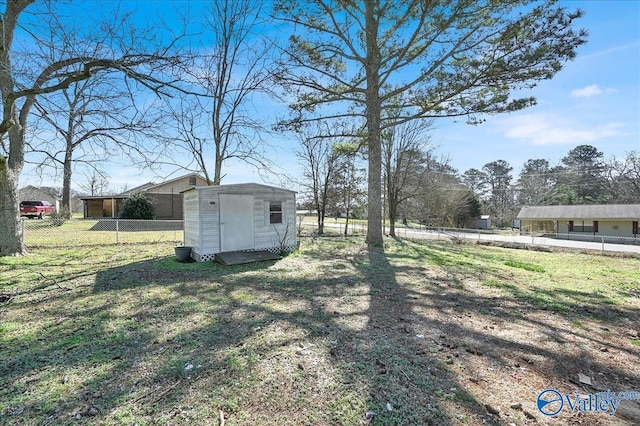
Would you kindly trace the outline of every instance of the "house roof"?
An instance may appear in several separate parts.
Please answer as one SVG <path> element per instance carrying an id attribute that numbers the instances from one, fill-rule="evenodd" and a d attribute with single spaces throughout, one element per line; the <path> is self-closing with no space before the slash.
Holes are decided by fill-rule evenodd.
<path id="1" fill-rule="evenodd" d="M 36 187 L 32 185 L 29 185 L 24 187 L 19 190 L 20 193 L 28 193 L 39 192 L 46 195 L 58 200 L 60 199 L 58 191 L 54 188 L 48 187 Z"/>
<path id="2" fill-rule="evenodd" d="M 78 198 L 81 200 L 95 200 L 114 199 L 124 199 L 128 198 L 128 195 L 101 195 L 99 196 L 82 196 Z"/>
<path id="3" fill-rule="evenodd" d="M 148 182 L 144 184 L 143 184 L 120 193 L 119 196 L 130 196 L 130 195 L 145 191 L 152 187 L 157 186 L 157 184 L 153 182 Z"/>
<path id="4" fill-rule="evenodd" d="M 121 193 L 118 195 L 129 196 L 136 193 L 147 191 L 156 187 L 169 184 L 188 177 L 194 177 L 199 178 L 202 180 L 206 180 L 204 177 L 194 172 L 189 174 L 184 175 L 158 183 L 152 182 L 148 182 L 144 184 L 128 190 Z"/>
<path id="5" fill-rule="evenodd" d="M 517 217 L 519 219 L 587 219 L 593 220 L 612 219 L 640 219 L 640 204 L 607 204 L 603 205 L 565 205 L 543 206 L 523 206 Z"/>

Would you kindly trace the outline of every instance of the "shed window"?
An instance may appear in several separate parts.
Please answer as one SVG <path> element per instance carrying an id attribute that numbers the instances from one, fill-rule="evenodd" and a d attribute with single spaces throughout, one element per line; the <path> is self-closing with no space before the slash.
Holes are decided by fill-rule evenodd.
<path id="1" fill-rule="evenodd" d="M 279 224 L 283 223 L 282 218 L 282 201 L 269 201 L 269 224 Z"/>
<path id="2" fill-rule="evenodd" d="M 189 186 L 196 186 L 197 180 L 196 182 L 196 178 L 195 176 L 191 176 L 190 178 L 189 176 Z"/>

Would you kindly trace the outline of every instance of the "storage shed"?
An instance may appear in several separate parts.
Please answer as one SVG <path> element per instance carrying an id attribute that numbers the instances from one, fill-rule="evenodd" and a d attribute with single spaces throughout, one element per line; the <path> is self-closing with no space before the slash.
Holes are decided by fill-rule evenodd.
<path id="1" fill-rule="evenodd" d="M 482 215 L 478 218 L 474 218 L 476 219 L 471 220 L 468 226 L 471 229 L 487 229 L 485 230 L 491 229 L 492 225 L 491 215 Z"/>
<path id="2" fill-rule="evenodd" d="M 253 183 L 212 186 L 199 186 L 183 192 L 184 229 L 184 244 L 193 247 L 191 257 L 197 261 L 213 260 L 216 254 L 224 252 L 266 250 L 277 252 L 294 250 L 297 244 L 296 235 L 296 203 L 294 191 Z"/>

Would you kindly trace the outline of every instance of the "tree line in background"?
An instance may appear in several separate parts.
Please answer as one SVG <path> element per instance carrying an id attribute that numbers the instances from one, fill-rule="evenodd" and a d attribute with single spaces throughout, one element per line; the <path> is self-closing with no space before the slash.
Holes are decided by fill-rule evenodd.
<path id="1" fill-rule="evenodd" d="M 591 145 L 579 145 L 569 151 L 567 155 L 554 164 L 546 159 L 530 159 L 525 162 L 518 176 L 512 175 L 513 167 L 505 160 L 497 160 L 486 164 L 480 169 L 471 168 L 462 174 L 462 181 L 482 201 L 482 212 L 493 215 L 497 226 L 508 227 L 523 205 L 618 204 L 638 203 L 640 199 L 640 152 L 634 151 L 627 153 L 625 157 L 605 159 L 604 154 Z"/>
<path id="2" fill-rule="evenodd" d="M 640 199 L 640 151 L 631 151 L 623 158 L 605 158 L 604 154 L 591 145 L 581 145 L 572 149 L 555 164 L 546 159 L 529 159 L 523 165 L 519 174 L 515 176 L 512 165 L 502 159 L 485 164 L 481 169 L 472 168 L 460 173 L 449 165 L 447 159 L 434 157 L 435 148 L 428 143 L 428 124 L 413 122 L 408 125 L 399 127 L 383 139 L 383 174 L 384 192 L 383 203 L 390 235 L 395 235 L 395 225 L 400 222 L 410 226 L 424 225 L 443 227 L 465 227 L 482 214 L 491 215 L 495 227 L 511 227 L 522 205 L 623 204 L 638 203 Z M 349 174 L 340 164 L 354 164 L 354 156 L 344 157 L 345 153 L 325 145 L 326 152 L 317 149 L 304 140 L 301 144 L 307 148 L 300 157 L 306 165 L 306 179 L 316 185 L 307 185 L 308 193 L 299 207 L 315 211 L 318 216 L 318 231 L 323 233 L 324 216 L 363 218 L 366 206 L 364 179 L 367 168 L 355 166 L 359 174 L 357 179 L 352 179 L 348 194 L 362 194 L 362 196 L 343 198 L 343 183 Z M 312 173 L 308 166 L 312 163 L 325 173 Z M 325 153 L 312 158 L 311 152 Z"/>
<path id="3" fill-rule="evenodd" d="M 170 24 L 160 17 L 135 18 L 135 12 L 114 2 L 75 3 L 16 0 L 4 3 L 0 21 L 0 85 L 2 116 L 0 131 L 0 256 L 23 253 L 16 186 L 26 160 L 62 176 L 63 207 L 68 208 L 74 169 L 90 175 L 104 175 L 103 162 L 119 158 L 139 168 L 168 164 L 203 174 L 212 185 L 222 183 L 226 161 L 236 158 L 272 175 L 266 135 L 275 130 L 295 133 L 321 152 L 310 154 L 303 142 L 300 155 L 308 161 L 315 203 L 324 214 L 330 208 L 352 211 L 363 197 L 359 179 L 366 179 L 367 244 L 371 247 L 381 247 L 383 215 L 396 219 L 419 215 L 422 222 L 438 220 L 460 223 L 478 208 L 474 192 L 467 189 L 444 160 L 436 158 L 414 127 L 429 126 L 432 119 L 465 116 L 471 124 L 481 122 L 484 115 L 517 111 L 536 104 L 535 97 L 513 97 L 543 80 L 552 78 L 587 39 L 586 31 L 574 27 L 583 12 L 568 10 L 553 0 L 543 2 L 479 0 L 474 1 L 366 0 L 351 2 L 332 0 L 214 0 L 196 12 L 187 7 L 175 11 Z M 260 105 L 289 105 L 288 117 L 277 117 Z M 496 192 L 506 185 L 497 168 L 489 185 Z M 504 193 L 491 199 L 505 210 L 508 198 Z M 449 207 L 454 198 L 460 208 Z"/>

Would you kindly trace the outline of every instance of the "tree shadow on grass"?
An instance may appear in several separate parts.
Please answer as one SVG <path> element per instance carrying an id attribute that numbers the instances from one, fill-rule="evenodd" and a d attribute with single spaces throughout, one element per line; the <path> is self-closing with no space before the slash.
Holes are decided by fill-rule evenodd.
<path id="1" fill-rule="evenodd" d="M 562 377 L 564 364 L 576 365 L 575 355 L 558 358 L 534 345 L 524 345 L 496 335 L 492 330 L 475 330 L 464 319 L 466 310 L 495 311 L 507 321 L 521 321 L 527 312 L 512 312 L 505 306 L 522 304 L 519 294 L 506 294 L 498 304 L 494 298 L 469 295 L 447 276 L 417 284 L 428 275 L 422 267 L 407 265 L 382 251 L 369 251 L 352 241 L 341 244 L 319 242 L 305 253 L 282 261 L 226 267 L 213 264 L 180 264 L 168 257 L 98 271 L 93 287 L 85 291 L 58 294 L 36 309 L 49 318 L 44 328 L 2 340 L 0 368 L 0 401 L 4 400 L 0 420 L 19 425 L 26 418 L 35 423 L 199 424 L 216 422 L 222 409 L 229 424 L 436 424 L 480 423 L 507 424 L 507 419 L 487 415 L 483 402 L 471 395 L 468 382 L 455 372 L 445 355 L 451 342 L 474 351 L 460 356 L 483 356 L 503 365 L 512 362 L 504 353 L 545 355 L 551 359 L 550 371 Z M 446 340 L 441 338 L 439 330 L 447 330 Z M 425 312 L 439 311 L 436 319 Z M 623 377 L 625 372 L 608 370 Z"/>
<path id="2" fill-rule="evenodd" d="M 369 410 L 375 414 L 371 423 L 389 425 L 422 424 L 442 425 L 466 422 L 492 424 L 500 424 L 499 420 L 488 415 L 482 404 L 466 391 L 464 387 L 441 359 L 434 357 L 414 311 L 415 304 L 419 302 L 418 298 L 396 280 L 397 267 L 391 264 L 383 249 L 368 251 L 369 262 L 360 269 L 370 286 L 370 304 L 368 310 L 368 327 L 361 338 L 369 340 L 370 350 L 360 354 L 360 361 L 368 363 L 373 367 L 369 372 L 370 391 Z"/>

